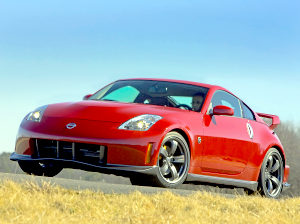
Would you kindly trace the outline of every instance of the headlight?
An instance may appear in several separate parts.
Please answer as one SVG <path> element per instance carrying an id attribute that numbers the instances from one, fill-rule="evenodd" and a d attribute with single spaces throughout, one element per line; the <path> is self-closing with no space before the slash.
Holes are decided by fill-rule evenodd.
<path id="1" fill-rule="evenodd" d="M 133 118 L 127 121 L 120 126 L 119 129 L 132 130 L 141 131 L 145 131 L 149 130 L 151 126 L 157 122 L 158 120 L 162 119 L 162 117 L 157 115 L 145 114 Z"/>
<path id="2" fill-rule="evenodd" d="M 48 105 L 47 105 L 40 107 L 33 111 L 28 115 L 27 120 L 33 121 L 36 122 L 40 122 L 42 118 L 43 114 L 46 109 Z"/>

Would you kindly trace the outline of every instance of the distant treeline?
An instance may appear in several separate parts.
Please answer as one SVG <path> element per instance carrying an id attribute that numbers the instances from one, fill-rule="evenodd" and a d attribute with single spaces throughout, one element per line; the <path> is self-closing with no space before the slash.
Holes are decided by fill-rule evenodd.
<path id="1" fill-rule="evenodd" d="M 300 130 L 291 123 L 282 123 L 277 127 L 276 132 L 280 139 L 285 149 L 287 161 L 287 164 L 291 166 L 290 174 L 288 183 L 292 184 L 289 190 L 284 193 L 289 195 L 300 196 L 300 135 Z M 90 181 L 98 181 L 112 183 L 118 183 L 129 184 L 129 179 L 121 177 L 117 177 L 113 175 L 107 175 L 95 172 L 90 172 L 79 170 L 65 169 L 56 177 L 60 177 L 70 179 L 78 179 Z M 16 162 L 10 161 L 9 157 L 11 153 L 2 153 L 0 156 L 0 172 L 11 173 L 23 173 Z"/>
<path id="2" fill-rule="evenodd" d="M 296 196 L 300 196 L 300 142 L 300 129 L 290 122 L 291 123 L 283 123 L 279 125 L 276 129 L 276 132 L 281 142 L 284 147 L 286 153 L 286 157 L 287 163 L 290 167 L 290 173 L 288 181 L 291 185 L 290 189 L 285 193 Z"/>

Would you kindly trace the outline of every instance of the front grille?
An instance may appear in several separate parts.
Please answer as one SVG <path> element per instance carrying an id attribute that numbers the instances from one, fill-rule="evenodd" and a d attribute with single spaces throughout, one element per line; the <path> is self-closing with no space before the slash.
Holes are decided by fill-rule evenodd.
<path id="1" fill-rule="evenodd" d="M 39 139 L 35 139 L 35 150 L 34 157 L 41 158 L 50 158 L 70 160 L 78 161 L 96 165 L 102 164 L 106 163 L 107 151 L 106 147 L 102 145 L 90 144 L 80 143 L 61 141 L 51 140 Z"/>

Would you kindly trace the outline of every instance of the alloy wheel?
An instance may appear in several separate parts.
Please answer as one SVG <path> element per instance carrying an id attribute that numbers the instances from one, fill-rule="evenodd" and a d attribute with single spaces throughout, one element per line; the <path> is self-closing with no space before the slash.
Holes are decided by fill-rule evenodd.
<path id="1" fill-rule="evenodd" d="M 271 148 L 271 149 L 267 154 L 265 158 L 261 172 L 262 177 L 261 182 L 262 193 L 268 197 L 275 198 L 277 198 L 281 192 L 282 188 L 283 176 L 283 163 L 282 158 L 279 152 L 275 149 Z"/>
<path id="2" fill-rule="evenodd" d="M 189 165 L 189 150 L 185 141 L 183 137 L 177 133 L 169 134 L 171 135 L 166 136 L 160 149 L 159 156 L 158 165 L 159 169 L 159 173 L 164 181 L 168 184 L 173 185 L 184 181 L 183 179 L 186 177 Z"/>

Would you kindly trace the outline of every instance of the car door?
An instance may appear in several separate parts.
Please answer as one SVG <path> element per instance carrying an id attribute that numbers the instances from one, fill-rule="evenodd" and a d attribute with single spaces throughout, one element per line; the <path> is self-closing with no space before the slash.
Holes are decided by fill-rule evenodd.
<path id="1" fill-rule="evenodd" d="M 239 99 L 227 92 L 222 90 L 217 90 L 213 95 L 208 113 L 204 117 L 204 127 L 203 150 L 201 167 L 203 172 L 230 174 L 240 174 L 245 168 L 248 161 L 248 154 L 251 153 L 253 146 L 251 133 L 249 128 L 249 124 L 246 119 L 242 118 L 242 113 Z M 211 115 L 212 108 L 218 105 L 230 106 L 234 111 L 234 116 L 216 115 Z"/>

